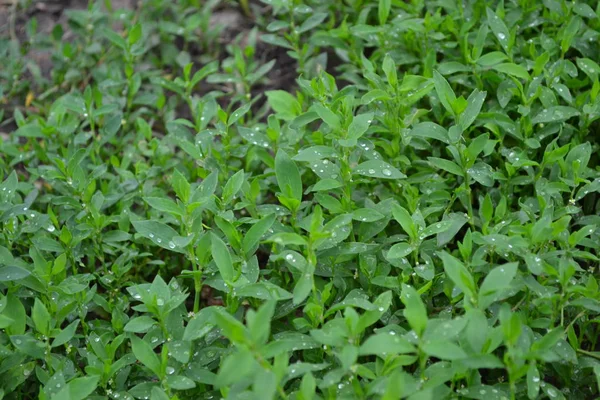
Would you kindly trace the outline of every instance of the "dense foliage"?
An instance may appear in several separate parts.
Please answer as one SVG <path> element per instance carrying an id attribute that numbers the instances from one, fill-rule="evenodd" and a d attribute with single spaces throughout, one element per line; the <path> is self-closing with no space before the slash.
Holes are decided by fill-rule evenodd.
<path id="1" fill-rule="evenodd" d="M 0 32 L 0 329 L 0 398 L 13 399 L 388 399 L 590 399 L 599 398 L 600 348 L 598 269 L 600 253 L 600 65 L 600 9 L 595 1 L 372 0 L 142 1 L 136 9 L 116 9 L 107 1 L 91 1 L 87 9 L 69 10 L 49 33 L 37 29 L 36 18 L 23 18 L 31 2 L 15 1 L 8 26 Z M 48 54 L 51 68 L 45 72 L 35 55 Z"/>

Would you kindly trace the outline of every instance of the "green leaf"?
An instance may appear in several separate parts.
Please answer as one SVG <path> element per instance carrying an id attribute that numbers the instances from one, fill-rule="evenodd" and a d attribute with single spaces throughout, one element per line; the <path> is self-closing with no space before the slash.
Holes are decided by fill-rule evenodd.
<path id="1" fill-rule="evenodd" d="M 423 343 L 422 348 L 425 353 L 431 356 L 445 360 L 457 360 L 467 358 L 467 355 L 463 349 L 452 342 L 446 341 L 437 340 Z"/>
<path id="2" fill-rule="evenodd" d="M 177 196 L 182 202 L 187 204 L 189 200 L 190 196 L 190 190 L 191 192 L 190 184 L 184 176 L 176 169 L 172 175 L 171 180 L 171 184 Z"/>
<path id="3" fill-rule="evenodd" d="M 348 134 L 347 139 L 353 141 L 354 145 L 356 144 L 356 140 L 360 138 L 367 130 L 372 122 L 374 115 L 373 113 L 365 113 L 353 117 L 352 121 L 348 128 Z"/>
<path id="4" fill-rule="evenodd" d="M 401 172 L 397 169 L 389 164 L 383 161 L 379 160 L 369 160 L 371 161 L 366 161 L 360 164 L 354 168 L 353 173 L 360 175 L 376 178 L 385 179 L 401 179 L 406 178 L 406 175 Z"/>
<path id="5" fill-rule="evenodd" d="M 31 274 L 29 270 L 16 266 L 6 266 L 0 268 L 0 282 L 4 282 L 20 280 L 25 278 Z"/>
<path id="6" fill-rule="evenodd" d="M 249 102 L 248 102 L 232 112 L 227 121 L 227 125 L 230 126 L 234 124 L 244 116 L 250 109 L 253 103 Z"/>
<path id="7" fill-rule="evenodd" d="M 261 345 L 266 343 L 270 335 L 271 320 L 272 320 L 275 309 L 276 301 L 267 301 L 255 312 L 251 310 L 246 315 L 248 327 L 252 338 L 253 342 Z"/>
<path id="8" fill-rule="evenodd" d="M 66 343 L 73 338 L 75 334 L 80 321 L 77 319 L 70 324 L 66 327 L 61 330 L 55 337 L 52 343 L 51 347 L 57 347 L 62 345 Z"/>
<path id="9" fill-rule="evenodd" d="M 235 273 L 231 257 L 229 250 L 224 242 L 216 235 L 213 232 L 211 235 L 211 252 L 214 260 L 218 268 L 222 278 L 226 283 L 230 284 L 234 282 L 235 278 Z"/>
<path id="10" fill-rule="evenodd" d="M 153 208 L 160 211 L 169 213 L 173 215 L 181 216 L 185 215 L 184 211 L 173 201 L 167 198 L 157 197 L 144 197 L 144 201 L 145 201 Z"/>
<path id="11" fill-rule="evenodd" d="M 417 335 L 421 336 L 427 325 L 428 318 L 427 317 L 427 311 L 417 291 L 411 286 L 404 284 L 402 284 L 401 300 L 405 307 L 403 314 L 408 321 L 411 327 Z"/>
<path id="12" fill-rule="evenodd" d="M 142 35 L 142 29 L 141 25 L 137 22 L 131 29 L 128 36 L 128 41 L 129 45 L 132 45 L 136 43 L 141 39 Z"/>
<path id="13" fill-rule="evenodd" d="M 428 138 L 435 139 L 447 144 L 450 143 L 447 130 L 439 125 L 435 123 L 431 122 L 423 122 L 418 124 L 417 124 L 411 129 L 410 134 L 412 136 Z"/>
<path id="14" fill-rule="evenodd" d="M 475 89 L 467 99 L 467 108 L 463 111 L 459 117 L 459 125 L 464 132 L 476 119 L 480 112 L 487 93 Z"/>
<path id="15" fill-rule="evenodd" d="M 26 321 L 27 315 L 24 307 L 19 298 L 12 294 L 8 294 L 5 299 L 6 299 L 6 306 L 2 314 L 13 320 L 10 326 L 6 328 L 6 333 L 10 335 L 21 335 L 25 333 Z"/>
<path id="16" fill-rule="evenodd" d="M 229 204 L 241 189 L 244 182 L 245 175 L 244 170 L 239 170 L 233 175 L 229 178 L 223 189 L 222 196 L 222 201 L 224 205 Z"/>
<path id="17" fill-rule="evenodd" d="M 300 105 L 295 97 L 286 91 L 281 90 L 265 91 L 269 105 L 277 114 L 282 120 L 290 121 L 301 114 L 302 110 Z"/>
<path id="18" fill-rule="evenodd" d="M 527 394 L 529 399 L 537 399 L 538 397 L 540 386 L 540 375 L 538 370 L 535 364 L 531 363 L 528 369 L 527 374 Z"/>
<path id="19" fill-rule="evenodd" d="M 243 251 L 247 254 L 253 251 L 254 247 L 259 243 L 262 237 L 271 227 L 276 218 L 276 214 L 270 214 L 259 221 L 252 226 L 246 233 L 243 240 Z"/>
<path id="20" fill-rule="evenodd" d="M 131 338 L 132 349 L 133 353 L 137 360 L 141 362 L 145 366 L 151 370 L 157 376 L 161 377 L 161 364 L 158 357 L 154 352 L 151 346 L 145 341 L 133 335 Z"/>
<path id="21" fill-rule="evenodd" d="M 442 169 L 455 175 L 462 176 L 464 173 L 462 168 L 458 165 L 452 161 L 440 158 L 434 157 L 427 157 L 432 167 Z"/>
<path id="22" fill-rule="evenodd" d="M 487 274 L 479 290 L 479 300 L 478 304 L 481 309 L 484 310 L 496 300 L 503 290 L 509 288 L 512 281 L 516 274 L 518 263 L 509 263 L 494 268 Z"/>
<path id="23" fill-rule="evenodd" d="M 112 30 L 110 29 L 103 29 L 103 35 L 113 44 L 123 50 L 127 50 L 127 43 L 124 38 Z"/>
<path id="24" fill-rule="evenodd" d="M 334 113 L 331 110 L 320 104 L 316 103 L 311 107 L 311 111 L 316 112 L 320 119 L 322 119 L 332 130 L 337 131 L 341 130 L 341 125 L 340 118 Z"/>
<path id="25" fill-rule="evenodd" d="M 393 204 L 392 209 L 392 213 L 395 220 L 401 225 L 403 229 L 411 238 L 415 238 L 416 234 L 416 226 L 409 212 L 403 207 L 397 204 Z"/>
<path id="26" fill-rule="evenodd" d="M 502 47 L 507 53 L 510 51 L 512 40 L 511 35 L 508 29 L 501 18 L 492 10 L 490 8 L 486 8 L 487 22 L 490 28 L 494 34 L 496 38 Z"/>
<path id="27" fill-rule="evenodd" d="M 157 386 L 153 387 L 152 386 L 150 400 L 170 400 L 169 396 L 165 393 L 163 389 Z M 143 396 L 146 397 L 148 396 Z"/>
<path id="28" fill-rule="evenodd" d="M 397 77 L 397 68 L 395 63 L 392 57 L 388 54 L 384 58 L 382 65 L 382 68 L 390 85 L 395 88 L 397 85 L 398 80 Z M 381 2 L 380 5 L 381 7 Z"/>
<path id="29" fill-rule="evenodd" d="M 50 323 L 51 317 L 46 307 L 39 298 L 35 298 L 31 316 L 35 325 L 37 331 L 44 335 L 48 335 L 50 327 Z"/>
<path id="30" fill-rule="evenodd" d="M 248 350 L 241 349 L 227 357 L 221 364 L 214 387 L 219 388 L 229 386 L 249 375 L 253 374 L 256 371 L 257 367 L 260 368 L 252 355 Z"/>
<path id="31" fill-rule="evenodd" d="M 414 346 L 404 339 L 395 334 L 395 335 L 386 332 L 384 333 L 380 333 L 369 336 L 359 348 L 359 355 L 363 356 L 366 355 L 377 355 L 384 358 L 388 355 L 405 354 L 416 352 Z"/>
<path id="32" fill-rule="evenodd" d="M 391 0 L 379 0 L 378 11 L 378 15 L 379 23 L 380 25 L 384 25 L 386 23 L 390 13 L 391 7 Z"/>
<path id="33" fill-rule="evenodd" d="M 293 198 L 299 201 L 302 199 L 302 182 L 299 171 L 294 161 L 282 150 L 278 150 L 275 159 L 275 170 L 278 184 L 281 192 L 285 195 Z"/>
<path id="34" fill-rule="evenodd" d="M 530 80 L 529 74 L 525 68 L 519 65 L 512 63 L 503 63 L 497 64 L 492 66 L 492 69 L 505 74 L 526 80 Z"/>
<path id="35" fill-rule="evenodd" d="M 573 117 L 580 115 L 579 111 L 571 107 L 565 106 L 556 106 L 541 110 L 536 116 L 531 119 L 533 124 L 541 123 L 560 122 L 565 121 Z"/>
<path id="36" fill-rule="evenodd" d="M 442 104 L 450 114 L 454 114 L 454 110 L 453 105 L 456 100 L 456 95 L 447 81 L 439 72 L 433 70 L 433 79 L 436 92 Z"/>
<path id="37" fill-rule="evenodd" d="M 390 259 L 394 259 L 406 257 L 410 254 L 415 250 L 411 244 L 403 242 L 399 243 L 393 245 L 389 250 L 386 256 L 386 258 Z"/>
<path id="38" fill-rule="evenodd" d="M 132 221 L 131 223 L 139 234 L 151 240 L 155 244 L 170 251 L 183 252 L 183 250 L 178 246 L 174 240 L 178 237 L 178 233 L 172 228 L 162 222 L 147 220 L 149 221 Z"/>
<path id="39" fill-rule="evenodd" d="M 445 252 L 439 252 L 438 255 L 443 261 L 444 270 L 448 276 L 458 288 L 459 288 L 467 295 L 474 298 L 475 294 L 475 285 L 474 280 L 471 274 L 463 264 L 457 259 L 451 255 Z"/>
<path id="40" fill-rule="evenodd" d="M 68 391 L 69 400 L 83 400 L 88 398 L 96 389 L 100 379 L 100 376 L 83 376 L 69 381 L 66 388 Z M 57 395 L 57 400 L 64 397 Z"/>
<path id="41" fill-rule="evenodd" d="M 183 336 L 183 340 L 190 341 L 200 339 L 208 334 L 216 326 L 215 311 L 214 307 L 205 307 L 195 314 L 186 327 Z"/>
<path id="42" fill-rule="evenodd" d="M 125 326 L 123 331 L 130 332 L 139 333 L 146 332 L 157 323 L 155 320 L 148 316 L 141 316 L 131 319 Z"/>

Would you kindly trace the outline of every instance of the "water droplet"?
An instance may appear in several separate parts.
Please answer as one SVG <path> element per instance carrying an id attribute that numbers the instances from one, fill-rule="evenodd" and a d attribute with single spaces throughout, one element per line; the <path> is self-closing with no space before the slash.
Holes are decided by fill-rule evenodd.
<path id="1" fill-rule="evenodd" d="M 291 261 L 293 259 L 293 255 L 291 254 L 287 254 L 285 258 L 287 261 Z"/>
<path id="2" fill-rule="evenodd" d="M 175 243 L 171 241 L 168 243 L 168 245 L 170 249 L 174 249 L 175 247 Z"/>
<path id="3" fill-rule="evenodd" d="M 154 238 L 154 234 L 150 233 L 149 236 L 151 239 Z"/>
<path id="4" fill-rule="evenodd" d="M 379 312 L 383 312 L 385 310 L 384 307 L 379 307 L 378 310 Z"/>
<path id="5" fill-rule="evenodd" d="M 168 375 L 172 375 L 175 371 L 175 369 L 174 368 L 169 366 L 169 367 L 166 368 L 166 372 Z"/>
<path id="6" fill-rule="evenodd" d="M 532 381 L 536 383 L 540 381 L 540 378 L 536 376 L 535 375 L 532 379 Z"/>
<path id="7" fill-rule="evenodd" d="M 498 37 L 500 40 L 504 40 L 506 38 L 505 34 L 502 33 L 498 33 Z"/>
<path id="8" fill-rule="evenodd" d="M 152 337 L 151 339 L 151 343 L 156 343 L 158 341 L 158 337 Z"/>
<path id="9" fill-rule="evenodd" d="M 94 337 L 94 342 L 98 343 L 100 340 L 99 336 L 98 338 L 97 336 L 95 339 Z"/>
<path id="10" fill-rule="evenodd" d="M 53 232 L 55 231 L 55 227 L 53 225 L 49 225 L 51 226 L 48 226 L 47 231 L 49 232 Z"/>
<path id="11" fill-rule="evenodd" d="M 158 306 L 163 306 L 164 304 L 164 300 L 161 298 L 157 298 L 157 302 L 156 300 Z"/>
<path id="12" fill-rule="evenodd" d="M 133 299 L 139 300 L 141 299 L 141 295 L 137 294 L 133 296 L 135 298 Z"/>
<path id="13" fill-rule="evenodd" d="M 158 237 L 156 241 L 158 242 L 156 243 L 160 243 L 163 241 L 159 238 Z"/>
<path id="14" fill-rule="evenodd" d="M 391 176 L 392 174 L 392 172 L 388 169 L 386 168 L 382 170 L 382 174 L 386 176 Z"/>

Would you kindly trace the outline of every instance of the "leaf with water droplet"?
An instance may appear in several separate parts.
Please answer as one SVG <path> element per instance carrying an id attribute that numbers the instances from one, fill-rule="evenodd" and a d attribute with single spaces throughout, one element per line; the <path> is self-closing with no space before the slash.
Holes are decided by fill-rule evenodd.
<path id="1" fill-rule="evenodd" d="M 178 390 L 188 390 L 194 388 L 196 385 L 193 380 L 187 377 L 179 375 L 175 376 L 168 375 L 166 380 L 168 385 L 172 388 Z"/>
<path id="2" fill-rule="evenodd" d="M 216 320 L 214 314 L 215 307 L 212 306 L 203 308 L 191 319 L 185 329 L 183 336 L 183 340 L 187 341 L 191 341 L 199 339 L 203 337 L 211 331 L 216 325 Z"/>
<path id="3" fill-rule="evenodd" d="M 411 129 L 409 134 L 412 136 L 419 137 L 435 139 L 447 144 L 451 143 L 450 142 L 448 136 L 448 131 L 444 128 L 436 123 L 430 122 L 422 122 L 417 124 Z"/>
<path id="4" fill-rule="evenodd" d="M 131 336 L 130 340 L 131 340 L 132 349 L 133 353 L 138 360 L 158 376 L 162 376 L 161 369 L 161 364 L 157 356 L 151 346 L 146 341 L 141 339 L 136 336 Z"/>
<path id="5" fill-rule="evenodd" d="M 384 218 L 386 216 L 373 209 L 369 208 L 360 208 L 353 211 L 353 219 L 357 221 L 364 222 L 372 222 L 377 221 Z"/>
<path id="6" fill-rule="evenodd" d="M 238 131 L 241 137 L 251 144 L 257 146 L 261 147 L 266 148 L 270 146 L 270 141 L 268 137 L 263 133 L 254 129 L 249 128 L 241 126 L 237 126 Z"/>
<path id="7" fill-rule="evenodd" d="M 328 238 L 320 239 L 315 242 L 315 247 L 320 250 L 328 249 L 345 240 L 349 236 L 351 229 L 350 225 L 352 221 L 352 214 L 343 214 L 336 217 L 326 224 L 324 226 L 322 231 L 327 232 L 331 235 Z"/>
<path id="8" fill-rule="evenodd" d="M 406 175 L 401 172 L 397 169 L 389 164 L 383 161 L 379 160 L 371 160 L 362 163 L 353 169 L 353 173 L 356 174 L 375 178 L 388 179 L 399 179 L 406 178 Z"/>
<path id="9" fill-rule="evenodd" d="M 4 282 L 20 280 L 25 278 L 31 274 L 31 272 L 23 268 L 18 266 L 13 265 L 11 266 L 0 267 L 0 282 Z"/>
<path id="10" fill-rule="evenodd" d="M 518 263 L 509 263 L 494 268 L 489 272 L 487 274 L 480 288 L 478 305 L 483 310 L 484 310 L 501 296 L 503 291 L 509 288 L 511 283 L 517 272 Z"/>
<path id="11" fill-rule="evenodd" d="M 459 288 L 467 295 L 473 298 L 475 294 L 475 283 L 473 277 L 469 271 L 464 265 L 463 263 L 445 251 L 442 251 L 437 253 L 443 262 L 444 270 L 446 274 L 458 288 Z"/>
<path id="12" fill-rule="evenodd" d="M 378 355 L 384 358 L 388 355 L 403 354 L 409 354 L 416 351 L 412 344 L 398 335 L 391 335 L 386 332 L 384 333 L 379 333 L 371 335 L 364 341 L 359 350 L 359 355 Z"/>
<path id="13" fill-rule="evenodd" d="M 173 241 L 179 234 L 171 227 L 161 222 L 150 220 L 144 221 L 132 221 L 131 223 L 139 234 L 147 238 L 157 245 L 168 250 L 182 253 L 184 250 L 180 248 L 170 249 L 168 243 Z"/>
<path id="14" fill-rule="evenodd" d="M 446 220 L 442 221 L 440 221 L 432 224 L 428 226 L 421 232 L 420 236 L 425 238 L 430 236 L 433 235 L 444 232 L 452 226 L 452 221 Z"/>
<path id="15" fill-rule="evenodd" d="M 247 103 L 243 105 L 231 113 L 231 114 L 228 119 L 227 124 L 229 126 L 233 125 L 236 122 L 246 114 L 250 109 L 252 105 L 252 102 L 247 102 Z"/>
<path id="16" fill-rule="evenodd" d="M 580 115 L 579 111 L 572 107 L 564 106 L 556 106 L 541 110 L 536 116 L 531 119 L 533 124 L 541 123 L 560 122 L 565 121 L 573 117 Z"/>
<path id="17" fill-rule="evenodd" d="M 488 7 L 486 10 L 487 18 L 487 22 L 492 31 L 500 44 L 504 50 L 508 53 L 510 50 L 512 43 L 512 38 L 508 29 L 504 23 L 493 10 Z"/>
<path id="18" fill-rule="evenodd" d="M 408 243 L 404 242 L 400 242 L 402 243 L 397 243 L 392 246 L 386 254 L 386 258 L 391 259 L 402 258 L 407 256 L 414 251 L 414 247 Z"/>
<path id="19" fill-rule="evenodd" d="M 314 163 L 316 161 L 321 160 L 325 158 L 338 158 L 338 153 L 333 148 L 329 146 L 318 145 L 306 148 L 298 152 L 292 159 L 296 161 L 301 161 Z"/>
<path id="20" fill-rule="evenodd" d="M 309 165 L 311 169 L 319 178 L 324 179 L 337 179 L 340 175 L 340 169 L 337 164 L 333 162 L 326 159 L 318 160 L 310 163 Z"/>

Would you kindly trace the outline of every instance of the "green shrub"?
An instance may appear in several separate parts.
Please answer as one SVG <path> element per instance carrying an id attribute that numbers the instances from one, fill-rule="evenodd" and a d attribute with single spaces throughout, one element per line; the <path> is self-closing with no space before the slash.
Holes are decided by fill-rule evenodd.
<path id="1" fill-rule="evenodd" d="M 600 397 L 600 297 L 597 280 L 600 246 L 600 124 L 600 13 L 596 2 L 523 1 L 365 1 L 267 0 L 236 3 L 146 0 L 137 10 L 113 9 L 109 0 L 66 12 L 68 24 L 55 26 L 50 35 L 37 29 L 36 18 L 25 19 L 21 2 L 11 9 L 11 26 L 0 39 L 0 131 L 0 398 L 15 399 L 400 399 L 592 399 Z M 44 73 L 38 55 L 50 53 L 51 71 Z M 238 17 L 240 27 L 223 24 L 224 12 Z M 250 17 L 236 15 L 237 5 Z"/>

